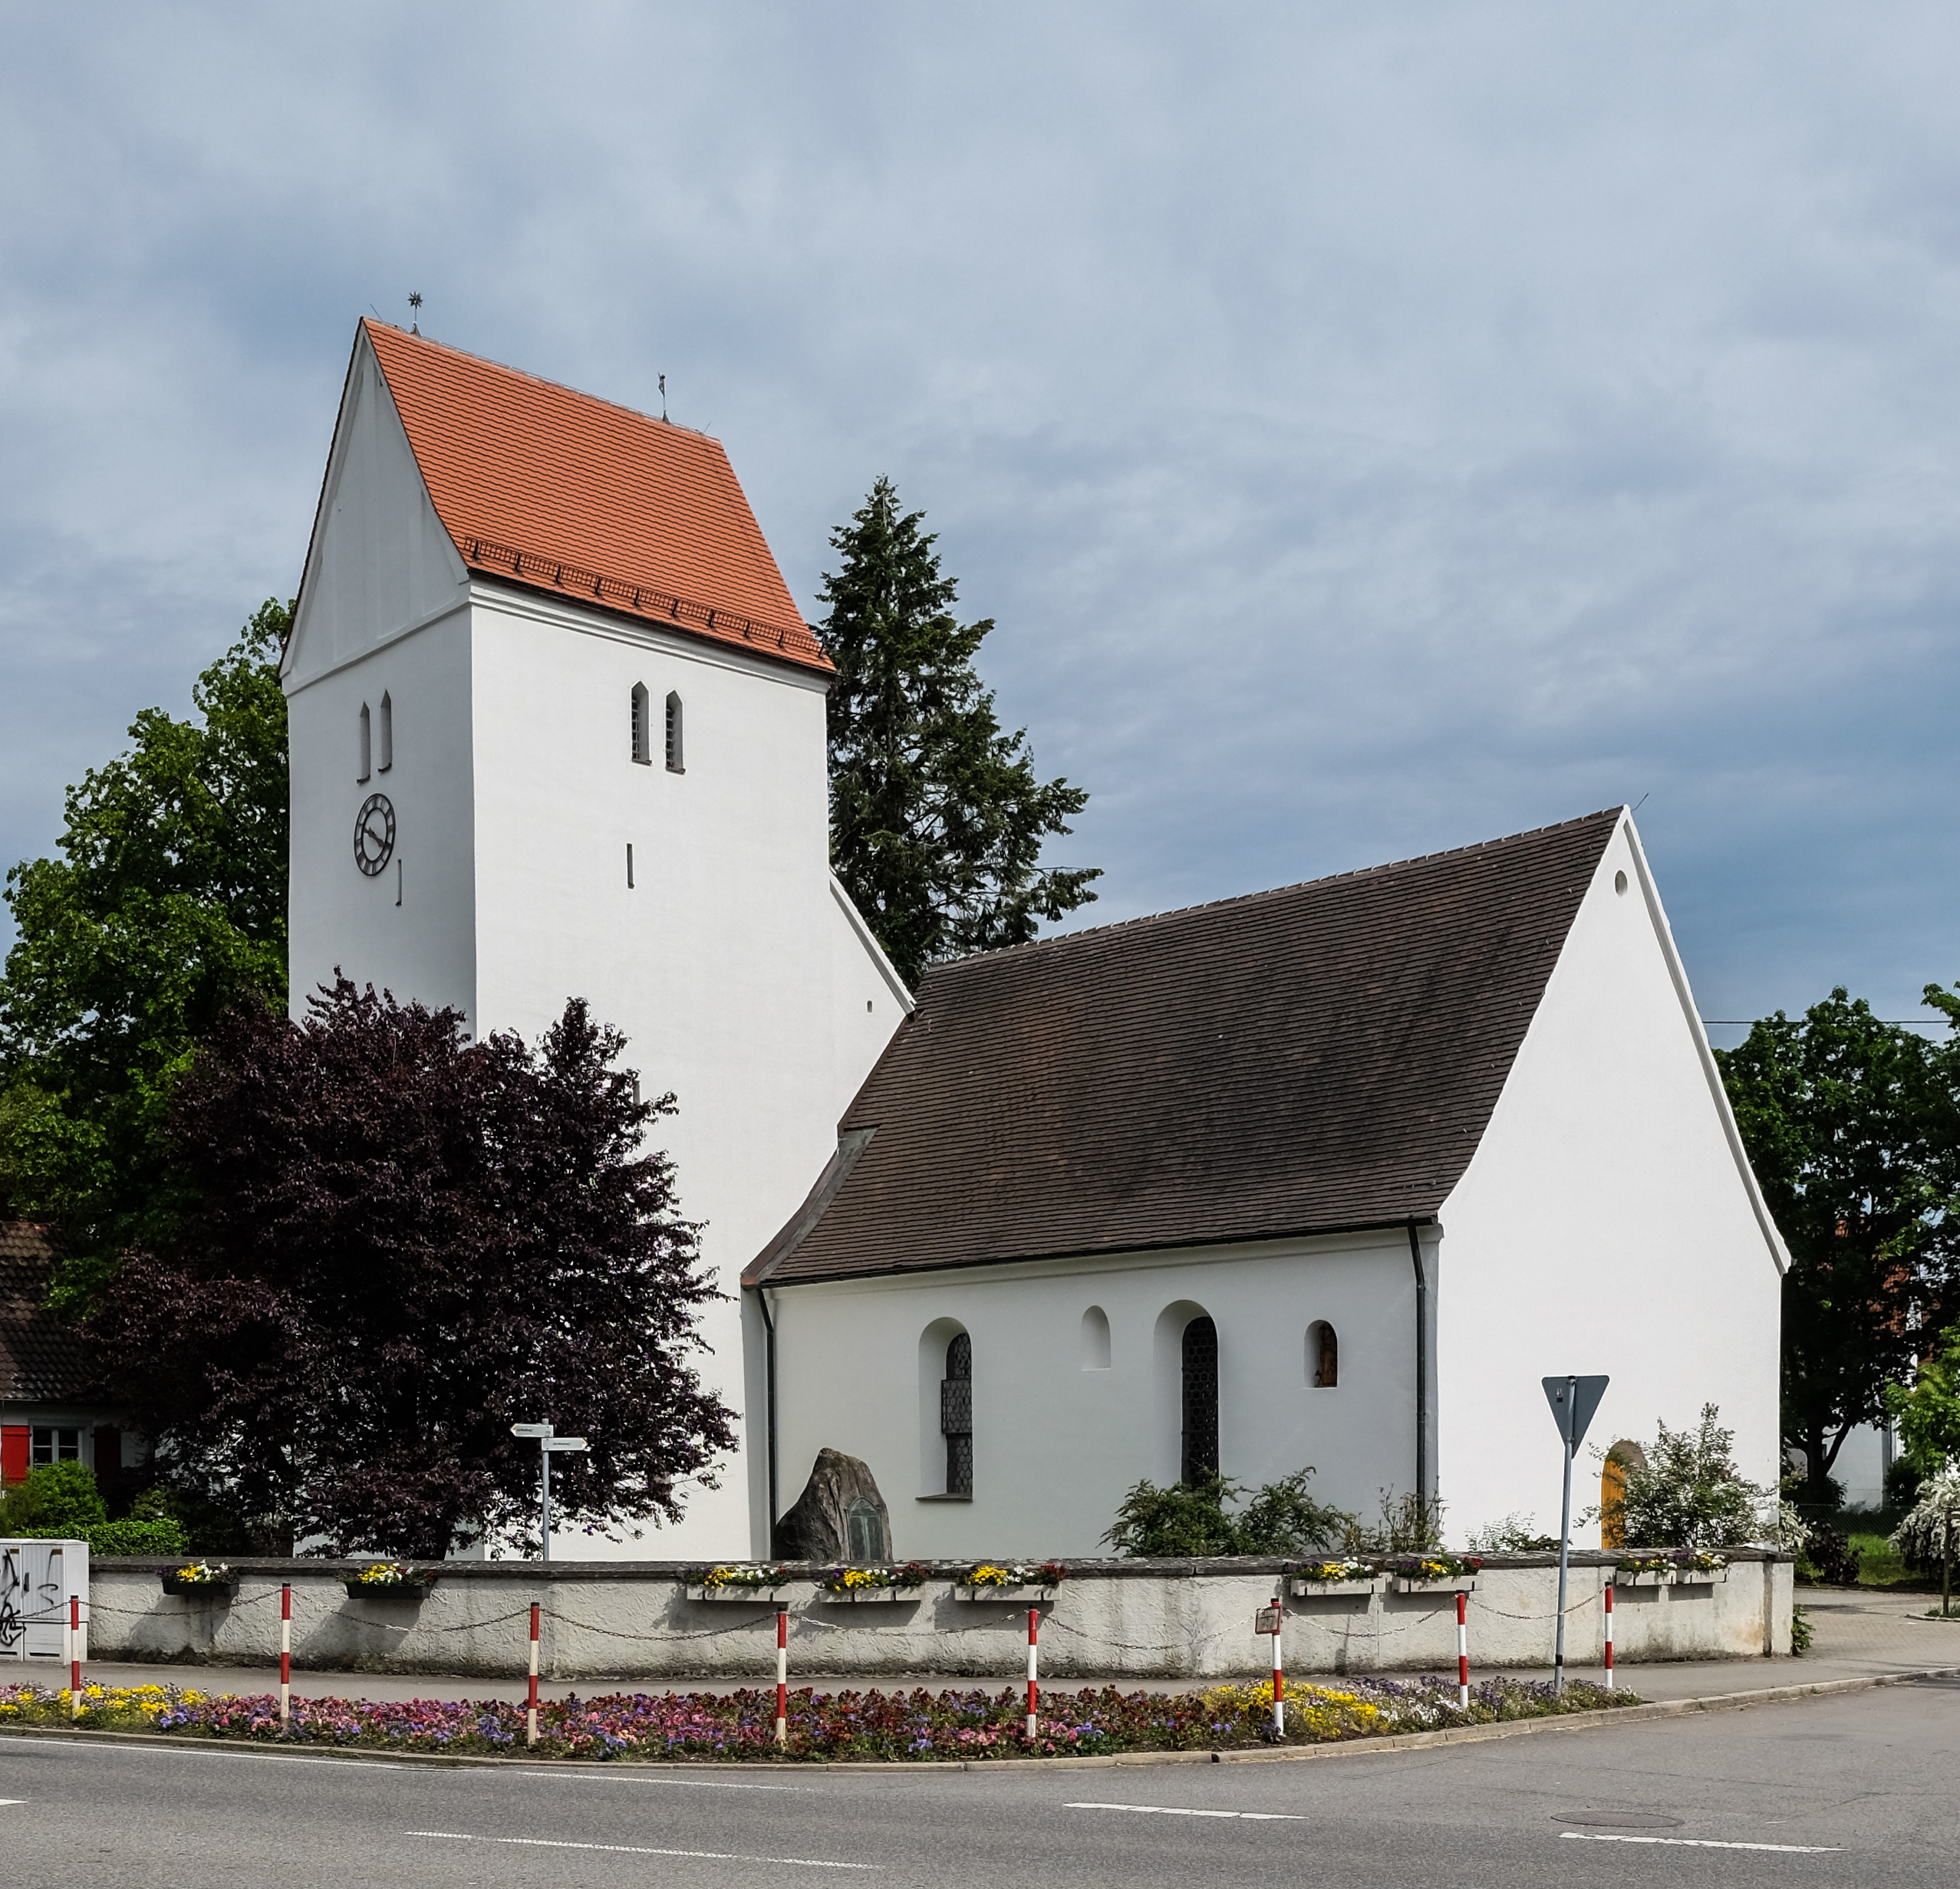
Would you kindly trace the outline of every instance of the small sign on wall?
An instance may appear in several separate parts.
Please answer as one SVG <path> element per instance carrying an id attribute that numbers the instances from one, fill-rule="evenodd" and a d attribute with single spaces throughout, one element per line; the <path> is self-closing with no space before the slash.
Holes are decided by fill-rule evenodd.
<path id="1" fill-rule="evenodd" d="M 1279 1604 L 1275 1604 L 1260 1608 L 1255 1614 L 1255 1634 L 1267 1635 L 1278 1634 L 1281 1631 L 1283 1610 Z"/>

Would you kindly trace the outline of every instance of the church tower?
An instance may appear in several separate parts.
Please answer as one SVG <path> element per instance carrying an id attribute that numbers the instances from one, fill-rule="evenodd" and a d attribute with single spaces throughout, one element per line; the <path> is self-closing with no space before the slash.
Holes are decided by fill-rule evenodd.
<path id="1" fill-rule="evenodd" d="M 743 1448 L 714 1490 L 690 1489 L 684 1521 L 618 1545 L 564 1535 L 554 1555 L 667 1559 L 766 1553 L 765 1385 L 760 1332 L 745 1332 L 740 1273 L 794 1212 L 834 1149 L 836 1122 L 908 1009 L 911 999 L 828 869 L 824 706 L 832 668 L 792 601 L 723 450 L 715 439 L 370 321 L 357 330 L 282 674 L 289 709 L 292 769 L 291 972 L 294 1009 L 338 966 L 356 982 L 465 1012 L 476 1033 L 512 1028 L 533 1041 L 576 996 L 623 1033 L 645 1092 L 675 1091 L 680 1109 L 654 1130 L 676 1161 L 682 1211 L 703 1224 L 702 1253 L 727 1297 L 704 1314 L 703 1377 L 742 1417 Z"/>

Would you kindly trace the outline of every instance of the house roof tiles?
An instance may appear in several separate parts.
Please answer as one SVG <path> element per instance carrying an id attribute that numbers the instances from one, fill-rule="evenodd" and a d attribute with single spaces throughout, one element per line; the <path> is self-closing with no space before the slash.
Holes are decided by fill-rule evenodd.
<path id="1" fill-rule="evenodd" d="M 1049 940 L 938 966 L 840 1124 L 840 1152 L 805 1208 L 750 1269 L 746 1281 L 777 1283 L 1338 1230 L 1434 1216 L 1474 1155 L 1600 857 L 1622 818 L 1618 808 L 1484 844 Z"/>
<path id="2" fill-rule="evenodd" d="M 832 667 L 796 607 L 722 446 L 712 438 L 369 320 L 363 322 L 438 516 L 472 571 L 559 594 L 827 673 Z"/>
<path id="3" fill-rule="evenodd" d="M 91 1379 L 91 1359 L 84 1341 L 74 1329 L 41 1308 L 54 1267 L 54 1252 L 45 1229 L 30 1223 L 0 1221 L 0 1401 L 12 1404 L 60 1404 L 83 1396 Z"/>

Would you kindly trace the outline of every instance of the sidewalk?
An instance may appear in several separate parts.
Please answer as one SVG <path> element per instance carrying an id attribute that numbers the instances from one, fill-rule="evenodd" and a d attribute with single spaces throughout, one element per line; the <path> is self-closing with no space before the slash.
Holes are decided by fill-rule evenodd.
<path id="1" fill-rule="evenodd" d="M 1822 1588 L 1797 1590 L 1816 1637 L 1810 1653 L 1799 1658 L 1622 1665 L 1616 1670 L 1619 1687 L 1655 1701 L 1711 1697 L 1776 1687 L 1960 1667 L 1960 1613 L 1950 1622 L 1922 1617 L 1937 1595 Z M 397 1700 L 419 1698 L 523 1698 L 524 1679 L 457 1675 L 295 1671 L 295 1695 Z M 276 1690 L 276 1668 L 101 1662 L 87 1666 L 85 1679 L 104 1686 L 173 1685 L 212 1693 L 262 1693 Z M 944 1675 L 883 1676 L 876 1679 L 792 1672 L 791 1684 L 827 1692 L 848 1690 L 995 1690 L 1025 1683 L 1020 1673 L 953 1679 Z M 722 1681 L 608 1677 L 601 1674 L 568 1682 L 540 1681 L 541 1698 L 590 1697 L 611 1692 L 693 1691 L 721 1694 L 772 1684 L 761 1677 Z M 1221 1680 L 1056 1678 L 1046 1683 L 1057 1693 L 1111 1684 L 1125 1692 L 1184 1693 Z M 57 1687 L 66 1684 L 66 1669 L 58 1660 L 0 1660 L 0 1684 L 31 1680 Z M 1530 1680 L 1550 1679 L 1548 1668 L 1505 1670 L 1507 1676 Z M 1290 1673 L 1296 1683 L 1337 1683 L 1329 1674 Z M 1569 1678 L 1597 1682 L 1597 1668 L 1574 1666 Z M 1472 1679 L 1491 1676 L 1477 1667 L 1472 1646 Z"/>

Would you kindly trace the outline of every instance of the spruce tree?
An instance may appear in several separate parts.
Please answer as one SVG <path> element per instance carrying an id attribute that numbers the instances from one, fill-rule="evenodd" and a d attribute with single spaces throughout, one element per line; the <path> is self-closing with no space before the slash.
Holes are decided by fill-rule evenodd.
<path id="1" fill-rule="evenodd" d="M 1067 834 L 1089 795 L 1062 779 L 1038 781 L 1023 730 L 1003 732 L 973 661 L 993 620 L 961 625 L 953 614 L 957 584 L 941 573 L 934 535 L 921 530 L 923 513 L 902 514 L 893 483 L 882 476 L 851 522 L 832 534 L 842 566 L 822 579 L 828 615 L 816 631 L 838 672 L 828 703 L 832 860 L 837 874 L 908 985 L 936 960 L 1027 941 L 1042 919 L 1053 920 L 1093 900 L 1097 868 L 1043 868 L 1038 861 L 1046 836 Z"/>

